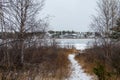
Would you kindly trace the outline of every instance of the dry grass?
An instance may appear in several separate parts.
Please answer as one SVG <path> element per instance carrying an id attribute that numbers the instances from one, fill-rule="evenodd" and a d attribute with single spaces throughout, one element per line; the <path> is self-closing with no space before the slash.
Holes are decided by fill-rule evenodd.
<path id="1" fill-rule="evenodd" d="M 74 53 L 74 49 L 68 49 L 48 47 L 40 47 L 38 48 L 27 48 L 25 51 L 25 63 L 22 67 L 18 68 L 16 67 L 12 67 L 12 69 L 8 67 L 9 68 L 5 68 L 8 70 L 2 70 L 4 69 L 0 68 L 0 80 L 14 80 L 12 79 L 19 80 L 28 80 L 29 77 L 32 80 L 63 80 L 68 77 L 69 77 L 70 73 L 70 69 L 69 65 L 70 63 L 68 59 L 68 54 L 72 53 L 73 51 Z M 4 67 L 3 65 L 2 67 Z"/>
<path id="2" fill-rule="evenodd" d="M 92 75 L 94 74 L 93 71 L 93 67 L 95 66 L 95 62 L 94 64 L 93 59 L 88 59 L 89 54 L 88 53 L 84 53 L 82 54 L 76 55 L 75 59 L 80 63 L 85 72 L 86 72 Z M 92 58 L 91 56 L 90 58 Z"/>
<path id="3" fill-rule="evenodd" d="M 104 67 L 106 72 L 108 72 L 112 75 L 109 77 L 110 78 L 106 80 L 119 80 L 120 78 L 117 74 L 116 76 L 116 73 L 114 73 L 115 68 L 113 68 L 112 64 L 107 60 L 103 57 L 103 53 L 104 54 L 102 49 L 101 48 L 100 46 L 98 49 L 90 48 L 92 49 L 87 49 L 86 48 L 85 53 L 76 55 L 76 57 L 75 57 L 82 66 L 85 71 L 86 72 L 92 75 L 95 75 L 93 71 L 94 68 L 98 66 L 98 64 L 102 64 Z M 117 64 L 117 66 L 119 66 L 118 63 L 120 62 L 117 63 L 117 61 L 112 61 Z M 116 52 L 117 48 L 115 48 L 111 50 L 115 50 Z M 116 53 L 118 52 L 119 54 L 119 49 Z M 118 54 L 114 54 L 114 52 L 113 51 L 113 54 L 116 55 Z M 112 59 L 110 57 L 107 59 Z M 116 60 L 115 56 L 114 57 Z"/>

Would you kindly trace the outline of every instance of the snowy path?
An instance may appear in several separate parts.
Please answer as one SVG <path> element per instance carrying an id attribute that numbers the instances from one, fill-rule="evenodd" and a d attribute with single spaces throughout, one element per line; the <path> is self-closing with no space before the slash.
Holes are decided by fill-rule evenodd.
<path id="1" fill-rule="evenodd" d="M 71 66 L 72 74 L 71 74 L 69 79 L 67 80 L 93 80 L 91 79 L 93 78 L 85 73 L 84 72 L 82 68 L 79 64 L 74 58 L 75 58 L 75 54 L 70 54 L 69 57 L 68 57 L 71 63 Z"/>

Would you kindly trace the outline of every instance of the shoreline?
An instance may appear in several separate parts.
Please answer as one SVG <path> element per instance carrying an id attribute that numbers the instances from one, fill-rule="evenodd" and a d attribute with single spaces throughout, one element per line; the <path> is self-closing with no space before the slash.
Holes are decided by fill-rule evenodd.
<path id="1" fill-rule="evenodd" d="M 76 40 L 83 39 L 95 39 L 93 38 L 76 38 L 78 39 L 74 38 L 49 38 L 52 39 L 57 39 L 61 40 L 64 39 L 68 40 L 72 39 Z"/>

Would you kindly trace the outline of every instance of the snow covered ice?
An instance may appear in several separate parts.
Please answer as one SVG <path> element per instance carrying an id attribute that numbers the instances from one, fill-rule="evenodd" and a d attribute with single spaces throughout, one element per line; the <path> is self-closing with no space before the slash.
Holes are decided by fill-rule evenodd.
<path id="1" fill-rule="evenodd" d="M 69 57 L 68 57 L 71 63 L 71 68 L 72 72 L 68 80 L 92 80 L 92 76 L 88 75 L 85 73 L 84 72 L 84 71 L 77 61 L 73 58 L 75 58 L 75 54 L 70 54 Z"/>

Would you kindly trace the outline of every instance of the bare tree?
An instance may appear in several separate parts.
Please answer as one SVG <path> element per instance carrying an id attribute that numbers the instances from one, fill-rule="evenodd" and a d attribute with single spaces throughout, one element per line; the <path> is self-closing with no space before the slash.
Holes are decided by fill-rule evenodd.
<path id="1" fill-rule="evenodd" d="M 40 23 L 42 20 L 38 18 L 38 15 L 42 9 L 44 5 L 44 0 L 40 0 L 38 3 L 38 0 L 8 0 L 7 3 L 8 1 L 7 7 L 4 11 L 4 16 L 5 14 L 4 20 L 6 25 L 5 27 L 7 32 L 13 33 L 12 38 L 13 39 L 9 40 L 12 45 L 16 44 L 17 42 L 17 48 L 15 45 L 16 50 L 18 48 L 19 51 L 18 52 L 21 57 L 20 58 L 20 63 L 23 64 L 24 62 L 24 53 L 25 45 L 28 33 L 32 34 L 31 35 L 32 38 L 33 29 L 38 29 L 36 30 L 41 31 L 41 29 L 43 26 L 41 26 L 42 24 L 41 25 L 37 23 Z M 44 28 L 45 27 L 47 26 L 44 26 Z M 35 33 L 35 30 L 34 31 Z"/>
<path id="2" fill-rule="evenodd" d="M 116 19 L 118 18 L 119 12 L 119 0 L 99 0 L 97 3 L 98 7 L 97 8 L 97 15 L 95 16 L 93 16 L 93 21 L 91 25 L 92 29 L 94 29 L 94 31 L 99 32 L 101 35 L 100 39 L 99 37 L 100 45 L 101 43 L 104 47 L 104 50 L 106 54 L 105 56 L 109 56 L 110 54 L 110 43 L 111 45 L 109 37 L 112 32 L 110 29 L 114 27 L 116 24 Z"/>
<path id="3" fill-rule="evenodd" d="M 5 15 L 4 15 L 4 12 L 7 6 L 6 5 L 8 2 L 6 0 L 2 0 L 0 1 L 0 31 L 1 31 L 1 35 L 0 34 L 1 42 L 0 42 L 0 49 L 3 53 L 0 54 L 0 55 L 4 55 L 2 62 L 3 64 L 7 62 L 9 64 L 9 58 L 8 57 L 9 55 L 8 55 L 8 51 L 7 51 L 7 44 L 3 45 L 2 44 L 6 43 L 8 41 L 6 40 L 6 28 L 5 27 L 6 26 L 6 23 L 5 23 Z M 2 46 L 1 45 L 2 45 Z"/>

